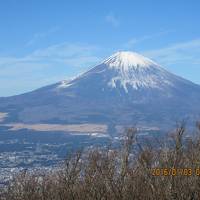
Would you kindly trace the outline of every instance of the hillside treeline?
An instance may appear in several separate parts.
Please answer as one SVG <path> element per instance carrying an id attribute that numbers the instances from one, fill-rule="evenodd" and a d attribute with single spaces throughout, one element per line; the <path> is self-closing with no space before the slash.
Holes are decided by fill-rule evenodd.
<path id="1" fill-rule="evenodd" d="M 170 144 L 166 143 L 160 144 L 160 148 L 154 148 L 150 145 L 141 145 L 137 142 L 136 129 L 132 128 L 126 131 L 126 136 L 122 143 L 121 147 L 117 149 L 110 147 L 93 149 L 86 152 L 76 152 L 67 157 L 64 164 L 58 170 L 50 172 L 29 172 L 25 171 L 15 175 L 8 185 L 0 190 L 0 200 L 133 200 L 187 200 L 200 199 L 200 123 L 197 123 L 196 134 L 195 139 L 185 138 L 186 132 L 185 126 L 181 125 L 174 130 L 170 140 Z M 139 151 L 135 152 L 135 146 L 138 146 Z"/>

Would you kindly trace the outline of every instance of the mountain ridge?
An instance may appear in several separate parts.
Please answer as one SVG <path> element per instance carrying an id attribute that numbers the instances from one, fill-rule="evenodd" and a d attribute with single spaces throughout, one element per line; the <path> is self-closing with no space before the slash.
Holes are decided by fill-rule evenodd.
<path id="1" fill-rule="evenodd" d="M 0 112 L 7 112 L 8 115 L 4 122 L 7 123 L 53 123 L 70 124 L 93 123 L 98 123 L 120 125 L 126 126 L 135 123 L 147 126 L 171 126 L 175 121 L 187 118 L 193 122 L 200 116 L 200 110 L 198 103 L 200 100 L 200 86 L 167 71 L 153 61 L 138 54 L 130 52 L 117 52 L 93 68 L 72 80 L 59 82 L 24 94 L 5 98 L 0 98 Z"/>

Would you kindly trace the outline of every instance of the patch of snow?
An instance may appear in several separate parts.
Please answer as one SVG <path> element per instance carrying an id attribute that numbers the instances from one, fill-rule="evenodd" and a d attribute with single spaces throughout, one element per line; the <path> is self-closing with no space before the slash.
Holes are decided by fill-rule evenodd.
<path id="1" fill-rule="evenodd" d="M 71 85 L 73 84 L 70 84 L 68 80 L 64 80 L 60 82 L 62 83 L 59 85 L 58 84 L 58 88 L 65 88 L 70 86 Z"/>
<path id="2" fill-rule="evenodd" d="M 139 54 L 133 52 L 125 51 L 121 51 L 123 52 L 118 52 L 114 54 L 104 61 L 103 63 L 107 65 L 112 68 L 115 68 L 122 69 L 122 67 L 125 72 L 131 68 L 132 68 L 136 69 L 140 67 L 145 68 L 147 68 L 152 65 L 157 65 L 156 63 L 149 59 Z"/>
<path id="3" fill-rule="evenodd" d="M 112 88 L 116 88 L 118 86 L 117 85 L 121 87 L 125 90 L 126 93 L 128 93 L 128 86 L 130 86 L 134 89 L 136 90 L 140 88 L 155 88 L 160 89 L 162 84 L 171 85 L 172 85 L 171 81 L 168 80 L 168 76 L 162 68 L 157 64 L 153 61 L 143 56 L 136 53 L 130 52 L 117 52 L 111 56 L 103 62 L 108 68 L 110 70 L 115 72 L 113 77 L 107 82 L 108 86 Z"/>

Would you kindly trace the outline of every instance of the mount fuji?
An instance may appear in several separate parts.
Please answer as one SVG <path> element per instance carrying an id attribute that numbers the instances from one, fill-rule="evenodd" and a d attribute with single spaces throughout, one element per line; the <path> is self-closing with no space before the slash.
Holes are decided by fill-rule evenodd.
<path id="1" fill-rule="evenodd" d="M 169 72 L 153 61 L 134 52 L 117 52 L 106 59 L 101 63 L 93 68 L 72 80 L 59 82 L 24 94 L 10 97 L 4 97 L 0 98 L 0 112 L 6 115 L 1 122 L 3 124 L 19 123 L 24 124 L 92 124 L 102 124 L 109 127 L 137 125 L 143 127 L 153 127 L 166 128 L 174 125 L 176 122 L 184 119 L 190 122 L 194 122 L 200 118 L 200 86 L 173 74 Z"/>

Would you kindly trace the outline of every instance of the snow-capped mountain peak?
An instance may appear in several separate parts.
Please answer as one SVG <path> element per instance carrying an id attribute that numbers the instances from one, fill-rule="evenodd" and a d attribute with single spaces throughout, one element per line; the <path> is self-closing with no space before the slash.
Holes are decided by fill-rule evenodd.
<path id="1" fill-rule="evenodd" d="M 108 131 L 113 131 L 114 127 L 121 125 L 129 127 L 132 124 L 137 124 L 143 126 L 151 126 L 166 127 L 174 125 L 174 121 L 180 121 L 184 119 L 190 119 L 192 123 L 198 119 L 200 114 L 200 109 L 199 105 L 200 99 L 200 86 L 175 75 L 169 72 L 148 59 L 135 53 L 127 52 L 118 52 L 101 63 L 75 78 L 71 80 L 59 82 L 25 94 L 7 98 L 0 98 L 0 112 L 9 114 L 5 120 L 5 124 L 14 123 L 27 124 L 42 124 L 46 123 L 55 124 L 86 124 L 91 131 L 97 124 L 108 125 Z"/>
<path id="2" fill-rule="evenodd" d="M 126 51 L 122 51 L 114 54 L 108 58 L 104 61 L 102 62 L 112 68 L 118 69 L 122 69 L 125 71 L 130 70 L 130 68 L 134 69 L 143 68 L 147 68 L 153 65 L 157 65 L 156 63 L 149 59 L 141 55 L 134 52 Z"/>
<path id="3" fill-rule="evenodd" d="M 112 75 L 110 79 L 109 81 L 108 79 L 108 86 L 112 88 L 116 88 L 119 87 L 124 89 L 126 93 L 127 93 L 129 89 L 127 88 L 132 88 L 136 90 L 138 89 L 145 88 L 156 88 L 160 90 L 162 90 L 165 85 L 173 85 L 169 73 L 167 72 L 155 62 L 141 55 L 134 52 L 124 51 L 120 52 L 118 52 L 114 54 L 105 60 L 103 63 L 106 67 L 108 69 L 107 73 Z"/>
<path id="4" fill-rule="evenodd" d="M 63 82 L 59 85 L 59 88 L 66 88 L 80 84 L 80 80 L 84 79 L 89 80 L 92 76 L 94 80 L 101 80 L 101 83 L 104 84 L 101 89 L 106 87 L 114 89 L 123 89 L 127 94 L 130 89 L 138 90 L 139 89 L 147 89 L 152 88 L 162 90 L 167 86 L 172 86 L 173 82 L 170 74 L 156 63 L 148 58 L 134 52 L 125 51 L 121 51 L 114 54 L 109 57 L 100 64 L 93 68 L 87 72 L 77 77 L 71 81 Z"/>

